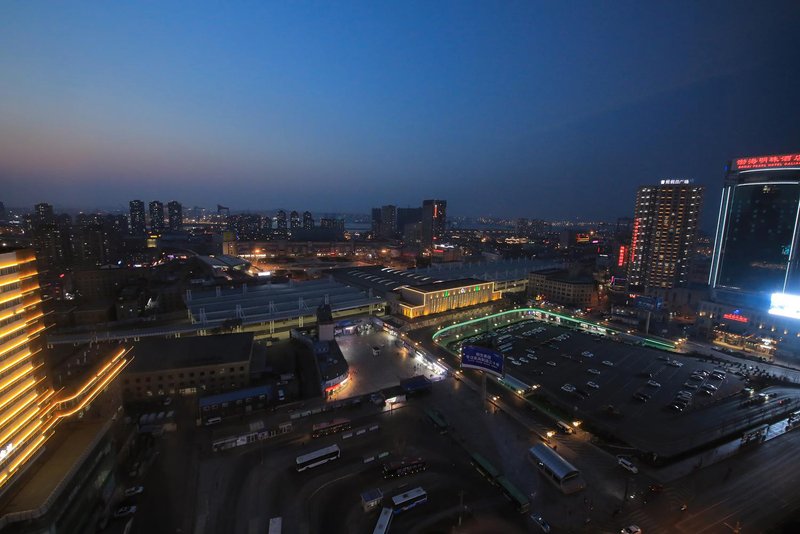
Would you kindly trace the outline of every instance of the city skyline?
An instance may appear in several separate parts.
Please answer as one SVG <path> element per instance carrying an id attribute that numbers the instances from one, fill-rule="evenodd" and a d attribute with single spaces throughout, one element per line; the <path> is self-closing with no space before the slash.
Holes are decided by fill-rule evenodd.
<path id="1" fill-rule="evenodd" d="M 366 212 L 371 204 L 414 205 L 418 197 L 449 198 L 454 216 L 472 213 L 564 219 L 579 213 L 591 219 L 625 216 L 639 184 L 690 178 L 714 189 L 723 181 L 725 162 L 740 156 L 796 152 L 800 128 L 790 112 L 800 77 L 790 35 L 800 7 L 784 1 L 780 9 L 755 11 L 745 4 L 727 5 L 724 10 L 689 3 L 683 10 L 644 6 L 494 6 L 475 4 L 428 6 L 422 18 L 419 6 L 377 6 L 217 8 L 202 6 L 190 13 L 176 6 L 158 6 L 158 25 L 146 9 L 112 6 L 64 12 L 56 4 L 43 17 L 36 6 L 9 7 L 0 34 L 0 63 L 14 82 L 0 90 L 3 101 L 16 104 L 0 109 L 0 118 L 6 126 L 0 134 L 0 177 L 7 186 L 6 205 L 34 205 L 45 188 L 66 207 L 120 205 L 129 198 L 182 198 L 185 205 L 234 204 L 244 210 L 299 203 L 313 211 Z M 713 223 L 706 212 L 703 228 Z"/>

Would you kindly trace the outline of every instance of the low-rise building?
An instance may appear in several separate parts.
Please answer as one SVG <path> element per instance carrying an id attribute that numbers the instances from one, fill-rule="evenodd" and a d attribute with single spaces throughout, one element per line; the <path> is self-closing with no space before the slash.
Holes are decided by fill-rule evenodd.
<path id="1" fill-rule="evenodd" d="M 531 272 L 529 276 L 528 290 L 530 297 L 569 306 L 584 307 L 592 307 L 597 305 L 598 299 L 598 294 L 595 280 L 590 277 L 570 276 L 568 270 L 558 269 L 547 269 L 539 271 Z"/>
<path id="2" fill-rule="evenodd" d="M 207 336 L 200 336 L 181 338 L 150 338 L 142 340 L 135 344 L 131 354 L 134 360 L 122 378 L 123 394 L 127 400 L 138 399 L 175 394 L 190 394 L 206 392 L 219 392 L 247 387 L 250 380 L 250 366 L 254 348 L 254 333 L 236 333 Z"/>
<path id="3" fill-rule="evenodd" d="M 398 290 L 400 294 L 399 310 L 402 315 L 410 319 L 490 302 L 501 298 L 501 293 L 494 290 L 495 283 L 472 278 L 466 278 L 418 285 L 401 287 Z"/>

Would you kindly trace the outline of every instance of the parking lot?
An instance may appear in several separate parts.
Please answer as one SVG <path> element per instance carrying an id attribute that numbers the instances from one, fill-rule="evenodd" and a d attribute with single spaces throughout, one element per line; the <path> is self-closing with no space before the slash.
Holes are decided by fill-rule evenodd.
<path id="1" fill-rule="evenodd" d="M 481 330 L 447 341 L 452 350 L 457 343 L 493 344 L 501 348 L 506 358 L 505 373 L 530 385 L 538 384 L 548 400 L 573 417 L 585 419 L 597 430 L 615 437 L 643 451 L 661 456 L 671 456 L 757 423 L 760 417 L 769 417 L 771 409 L 783 408 L 780 402 L 800 403 L 800 393 L 790 389 L 768 402 L 742 407 L 741 391 L 747 384 L 742 377 L 696 358 L 620 342 L 538 321 L 525 321 L 513 324 L 506 324 L 487 332 Z"/>

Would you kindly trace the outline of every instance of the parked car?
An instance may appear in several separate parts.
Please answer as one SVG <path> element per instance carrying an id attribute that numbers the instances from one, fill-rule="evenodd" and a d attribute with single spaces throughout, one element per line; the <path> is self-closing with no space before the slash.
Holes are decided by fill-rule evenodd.
<path id="1" fill-rule="evenodd" d="M 592 381 L 590 381 L 586 383 L 587 387 L 594 389 L 599 389 L 600 386 L 596 383 Z"/>
<path id="2" fill-rule="evenodd" d="M 123 492 L 125 497 L 131 497 L 142 493 L 144 489 L 143 486 L 135 486 L 128 488 Z"/>
<path id="3" fill-rule="evenodd" d="M 545 533 L 550 533 L 551 529 L 550 525 L 545 521 L 541 515 L 537 514 L 532 514 L 530 517 L 533 522 Z"/>
<path id="4" fill-rule="evenodd" d="M 113 516 L 116 518 L 123 518 L 132 515 L 136 512 L 137 508 L 134 504 L 133 506 L 123 506 L 119 508 L 114 512 Z"/>
<path id="5" fill-rule="evenodd" d="M 638 469 L 631 461 L 626 458 L 622 457 L 618 457 L 618 465 L 631 472 L 637 475 Z"/>
<path id="6" fill-rule="evenodd" d="M 614 363 L 608 360 L 604 360 L 603 362 L 602 360 L 602 364 L 607 366 L 612 367 L 614 366 Z"/>
<path id="7" fill-rule="evenodd" d="M 631 525 L 621 529 L 620 533 L 623 534 L 642 534 L 642 532 L 641 528 L 635 525 Z"/>
<path id="8" fill-rule="evenodd" d="M 656 388 L 660 388 L 661 386 L 661 384 L 653 380 L 648 380 L 646 384 L 651 387 Z"/>

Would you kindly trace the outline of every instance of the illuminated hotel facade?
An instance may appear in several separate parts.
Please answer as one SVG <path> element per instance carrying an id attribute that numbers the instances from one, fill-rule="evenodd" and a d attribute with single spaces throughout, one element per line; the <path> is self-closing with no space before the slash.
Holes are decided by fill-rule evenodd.
<path id="1" fill-rule="evenodd" d="M 630 249 L 630 259 L 628 273 L 629 284 L 643 288 L 670 288 L 684 286 L 689 280 L 691 256 L 695 245 L 703 194 L 703 187 L 693 185 L 690 180 L 662 180 L 659 185 L 638 188 Z"/>
<path id="2" fill-rule="evenodd" d="M 776 349 L 794 354 L 800 345 L 800 271 L 798 267 L 798 247 L 800 220 L 800 153 L 738 158 L 728 165 L 720 202 L 709 281 L 712 298 L 700 304 L 699 325 L 706 333 L 732 345 L 768 353 Z"/>
<path id="3" fill-rule="evenodd" d="M 39 291 L 35 254 L 30 250 L 0 250 L 0 488 L 4 485 L 24 463 L 36 453 L 48 436 L 46 429 L 52 416 L 49 406 L 53 393 L 45 384 L 44 364 L 41 358 L 40 336 L 45 327 Z"/>
<path id="4" fill-rule="evenodd" d="M 397 289 L 400 294 L 399 309 L 403 316 L 410 319 L 490 302 L 501 298 L 501 293 L 495 290 L 495 283 L 477 279 L 460 279 L 414 286 L 404 286 Z"/>
<path id="5" fill-rule="evenodd" d="M 48 378 L 42 350 L 42 336 L 45 326 L 34 252 L 29 249 L 0 249 L 0 494 L 6 491 L 10 485 L 43 450 L 57 423 L 81 412 L 100 395 L 128 364 L 127 351 L 124 347 L 112 347 L 109 354 L 102 357 L 81 376 L 77 376 L 68 385 L 54 389 Z"/>

